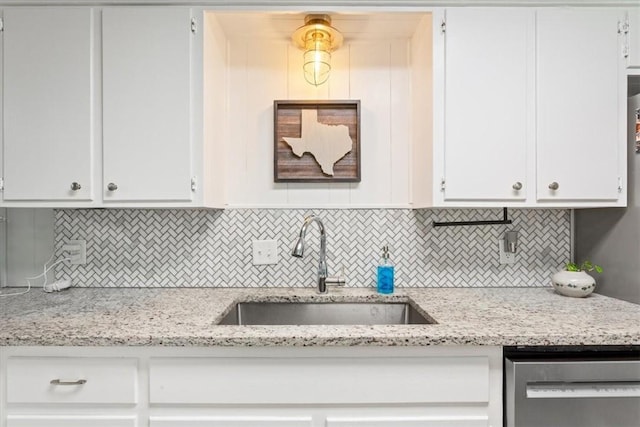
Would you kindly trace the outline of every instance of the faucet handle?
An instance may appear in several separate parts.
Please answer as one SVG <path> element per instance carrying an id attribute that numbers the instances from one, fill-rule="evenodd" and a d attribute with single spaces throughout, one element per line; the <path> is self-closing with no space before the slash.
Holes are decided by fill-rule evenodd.
<path id="1" fill-rule="evenodd" d="M 325 282 L 327 285 L 344 286 L 346 285 L 346 278 L 344 272 L 344 266 L 342 266 L 340 270 L 340 271 L 339 275 L 325 278 Z"/>

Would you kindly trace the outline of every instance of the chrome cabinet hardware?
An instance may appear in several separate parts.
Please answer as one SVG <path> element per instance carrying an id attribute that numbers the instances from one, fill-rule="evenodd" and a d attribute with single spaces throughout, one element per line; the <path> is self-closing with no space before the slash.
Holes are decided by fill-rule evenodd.
<path id="1" fill-rule="evenodd" d="M 70 187 L 72 191 L 77 191 L 81 189 L 81 185 L 77 182 L 72 182 L 71 187 Z"/>
<path id="2" fill-rule="evenodd" d="M 521 190 L 523 186 L 521 182 L 517 182 L 513 184 L 512 188 L 517 191 Z"/>
<path id="3" fill-rule="evenodd" d="M 556 182 L 551 182 L 553 183 L 549 184 L 548 188 L 555 191 L 556 190 L 559 188 L 559 184 Z"/>
<path id="4" fill-rule="evenodd" d="M 54 379 L 50 381 L 51 386 L 52 385 L 69 386 L 82 385 L 86 383 L 88 381 L 85 379 L 80 379 L 73 381 L 66 381 L 58 379 Z"/>
<path id="5" fill-rule="evenodd" d="M 118 188 L 117 184 L 113 183 L 109 183 L 107 187 L 108 191 L 116 191 Z"/>

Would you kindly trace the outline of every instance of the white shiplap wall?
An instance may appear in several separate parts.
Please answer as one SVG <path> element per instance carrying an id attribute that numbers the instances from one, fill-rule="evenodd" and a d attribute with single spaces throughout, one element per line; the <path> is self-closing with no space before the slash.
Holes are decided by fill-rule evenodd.
<path id="1" fill-rule="evenodd" d="M 293 46 L 287 38 L 257 39 L 231 35 L 228 39 L 228 136 L 225 140 L 227 204 L 233 207 L 411 207 L 411 179 L 412 109 L 413 97 L 411 87 L 412 59 L 411 54 L 412 36 L 346 41 L 343 47 L 333 53 L 331 76 L 328 83 L 317 88 L 305 82 L 302 71 L 302 52 Z M 362 181 L 358 183 L 273 183 L 273 100 L 292 100 L 361 99 L 361 155 Z M 418 26 L 426 35 L 423 26 L 430 25 L 430 20 L 422 20 Z"/>

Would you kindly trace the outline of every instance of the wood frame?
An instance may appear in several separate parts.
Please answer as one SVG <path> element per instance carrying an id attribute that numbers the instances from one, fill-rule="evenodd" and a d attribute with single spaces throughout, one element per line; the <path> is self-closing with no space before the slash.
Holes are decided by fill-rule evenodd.
<path id="1" fill-rule="evenodd" d="M 274 100 L 274 182 L 361 182 L 360 107 L 360 100 Z M 318 122 L 331 125 L 346 125 L 349 129 L 349 135 L 353 142 L 353 149 L 335 163 L 334 176 L 324 174 L 315 158 L 308 152 L 301 157 L 294 155 L 290 147 L 282 138 L 287 137 L 300 137 L 301 131 L 301 113 L 303 109 L 316 109 L 318 113 Z"/>

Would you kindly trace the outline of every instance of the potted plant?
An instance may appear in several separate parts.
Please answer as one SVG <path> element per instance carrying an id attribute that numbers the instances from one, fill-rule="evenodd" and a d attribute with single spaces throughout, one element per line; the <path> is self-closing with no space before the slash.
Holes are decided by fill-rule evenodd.
<path id="1" fill-rule="evenodd" d="M 556 291 L 563 295 L 573 297 L 585 297 L 592 293 L 595 288 L 595 279 L 587 272 L 595 271 L 602 274 L 602 267 L 586 260 L 580 264 L 570 262 L 565 264 L 565 270 L 555 273 L 552 277 L 552 283 Z"/>

